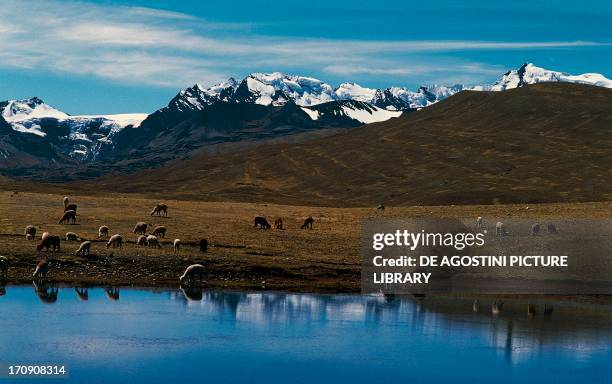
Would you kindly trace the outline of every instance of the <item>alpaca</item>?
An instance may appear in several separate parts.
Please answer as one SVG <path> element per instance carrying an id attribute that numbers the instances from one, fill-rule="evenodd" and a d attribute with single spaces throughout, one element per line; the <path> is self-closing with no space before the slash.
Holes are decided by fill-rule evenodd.
<path id="1" fill-rule="evenodd" d="M 496 225 L 496 235 L 499 236 L 506 236 L 509 234 L 506 229 L 505 224 L 501 222 L 497 222 Z"/>
<path id="2" fill-rule="evenodd" d="M 8 270 L 8 261 L 7 257 L 3 256 L 0 256 L 0 278 L 6 278 Z"/>
<path id="3" fill-rule="evenodd" d="M 43 235 L 43 238 L 41 242 L 37 247 L 37 250 L 40 251 L 44 248 L 46 252 L 47 251 L 51 248 L 52 248 L 52 252 L 59 251 L 60 249 L 60 240 L 59 236 L 56 236 L 47 234 L 47 236 Z"/>
<path id="4" fill-rule="evenodd" d="M 195 283 L 196 276 L 198 277 L 200 284 L 205 271 L 205 267 L 200 264 L 194 264 L 187 267 L 183 275 L 179 277 L 181 285 L 189 286 Z"/>
<path id="5" fill-rule="evenodd" d="M 154 216 L 154 215 L 158 216 L 162 216 L 162 215 L 167 217 L 167 206 L 168 205 L 159 203 L 160 204 L 156 204 L 156 205 L 150 213 L 150 216 Z"/>
<path id="6" fill-rule="evenodd" d="M 173 243 L 174 248 L 174 252 L 177 253 L 180 251 L 181 244 L 181 240 L 179 239 L 175 239 Z"/>
<path id="7" fill-rule="evenodd" d="M 477 217 L 476 224 L 477 228 L 479 229 L 483 229 L 485 228 L 484 224 L 483 219 L 482 217 Z"/>
<path id="8" fill-rule="evenodd" d="M 78 241 L 78 239 L 79 239 L 77 234 L 73 232 L 67 232 L 65 235 L 66 242 L 67 241 Z"/>
<path id="9" fill-rule="evenodd" d="M 146 242 L 147 236 L 143 235 L 139 235 L 137 239 L 136 244 L 138 246 L 142 246 L 146 245 Z"/>
<path id="10" fill-rule="evenodd" d="M 255 217 L 254 222 L 254 226 L 257 227 L 264 229 L 269 229 L 272 227 L 264 217 L 257 216 L 259 217 Z"/>
<path id="11" fill-rule="evenodd" d="M 68 223 L 72 222 L 72 224 L 75 224 L 76 222 L 76 211 L 72 210 L 71 210 L 64 212 L 64 213 L 62 217 L 59 221 L 58 224 Z"/>
<path id="12" fill-rule="evenodd" d="M 46 239 L 47 237 L 51 236 L 50 232 L 43 232 L 43 234 L 41 236 L 41 241 Z"/>
<path id="13" fill-rule="evenodd" d="M 91 246 L 92 245 L 91 241 L 83 241 L 77 251 L 76 250 L 75 255 L 80 255 L 85 256 L 90 254 Z"/>
<path id="14" fill-rule="evenodd" d="M 47 275 L 49 270 L 49 266 L 47 261 L 46 260 L 42 260 L 37 263 L 37 265 L 33 275 L 34 278 L 45 278 Z"/>
<path id="15" fill-rule="evenodd" d="M 208 243 L 207 239 L 201 239 L 199 243 L 200 252 L 207 253 Z"/>
<path id="16" fill-rule="evenodd" d="M 274 227 L 276 229 L 284 230 L 283 229 L 283 222 L 282 218 L 278 218 L 275 220 Z"/>
<path id="17" fill-rule="evenodd" d="M 144 222 L 137 222 L 133 230 L 133 233 L 140 235 L 145 235 L 146 233 L 146 229 L 150 225 Z"/>
<path id="18" fill-rule="evenodd" d="M 34 239 L 35 236 L 37 231 L 36 227 L 33 225 L 29 225 L 27 226 L 26 227 L 24 233 L 25 234 L 27 239 L 30 240 Z"/>
<path id="19" fill-rule="evenodd" d="M 109 230 L 108 226 L 102 225 L 104 226 L 100 226 L 98 232 L 98 238 L 107 238 L 109 235 Z"/>
<path id="20" fill-rule="evenodd" d="M 302 226 L 301 225 L 301 229 L 310 228 L 308 229 L 313 229 L 313 225 L 314 219 L 310 216 L 307 218 L 306 218 Z"/>
<path id="21" fill-rule="evenodd" d="M 540 233 L 541 227 L 539 223 L 536 223 L 532 225 L 530 231 L 530 235 L 536 236 L 537 235 Z"/>
<path id="22" fill-rule="evenodd" d="M 108 248 L 112 246 L 114 248 L 119 247 L 121 250 L 123 239 L 122 241 L 122 236 L 118 234 L 114 234 L 116 235 L 111 236 L 106 245 L 106 248 Z"/>
<path id="23" fill-rule="evenodd" d="M 160 242 L 156 236 L 152 235 L 148 235 L 146 238 L 146 245 L 150 247 L 152 246 L 156 246 L 158 248 L 162 248 L 162 246 Z"/>
<path id="24" fill-rule="evenodd" d="M 547 230 L 549 234 L 558 234 L 558 233 L 557 229 L 555 225 L 551 223 L 550 222 L 547 226 Z"/>
<path id="25" fill-rule="evenodd" d="M 159 238 L 164 238 L 166 233 L 166 227 L 164 226 L 156 226 L 151 234 L 154 236 L 161 237 Z"/>
<path id="26" fill-rule="evenodd" d="M 75 204 L 69 204 L 65 206 L 64 211 L 65 212 L 71 210 L 75 211 L 76 213 L 77 209 L 77 205 Z"/>

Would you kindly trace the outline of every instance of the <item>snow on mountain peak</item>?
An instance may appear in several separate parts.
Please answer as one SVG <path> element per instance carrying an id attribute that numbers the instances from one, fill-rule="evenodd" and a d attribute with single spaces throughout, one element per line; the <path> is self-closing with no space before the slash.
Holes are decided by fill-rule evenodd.
<path id="1" fill-rule="evenodd" d="M 335 91 L 336 96 L 341 100 L 356 100 L 365 102 L 372 103 L 376 96 L 378 89 L 366 88 L 361 86 L 355 83 L 342 83 Z"/>
<path id="2" fill-rule="evenodd" d="M 286 75 L 280 72 L 274 72 L 272 73 L 253 73 L 246 78 L 246 85 L 249 92 L 253 95 L 255 103 L 263 105 L 281 105 L 290 100 L 301 106 L 308 106 L 336 100 L 333 88 L 329 85 L 320 80 L 310 77 Z"/>

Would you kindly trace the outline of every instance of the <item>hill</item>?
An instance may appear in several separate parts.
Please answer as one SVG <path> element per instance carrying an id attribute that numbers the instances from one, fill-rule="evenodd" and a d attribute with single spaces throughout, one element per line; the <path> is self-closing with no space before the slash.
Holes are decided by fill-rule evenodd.
<path id="1" fill-rule="evenodd" d="M 218 155 L 200 155 L 159 168 L 126 175 L 106 176 L 80 187 L 122 192 L 143 192 L 190 199 L 244 201 L 340 206 L 370 206 L 383 202 L 390 205 L 471 204 L 600 201 L 612 198 L 612 142 L 610 131 L 612 120 L 612 90 L 580 84 L 560 83 L 542 83 L 500 92 L 464 91 L 432 106 L 396 119 L 368 125 L 333 136 L 304 143 L 267 145 Z"/>

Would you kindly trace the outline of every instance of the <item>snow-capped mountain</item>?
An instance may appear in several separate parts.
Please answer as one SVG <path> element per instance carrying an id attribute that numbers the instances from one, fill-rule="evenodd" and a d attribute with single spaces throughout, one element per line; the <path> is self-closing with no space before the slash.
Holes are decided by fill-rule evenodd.
<path id="1" fill-rule="evenodd" d="M 137 126 L 146 118 L 147 114 L 86 115 L 76 116 L 71 116 L 48 105 L 39 98 L 35 97 L 30 99 L 14 100 L 0 102 L 0 113 L 3 119 L 11 126 L 14 131 L 36 135 L 46 139 L 51 143 L 61 148 L 63 153 L 80 160 L 94 160 L 102 146 L 112 144 L 112 138 L 119 131 L 128 126 Z"/>
<path id="2" fill-rule="evenodd" d="M 585 84 L 590 85 L 608 88 L 612 88 L 612 80 L 605 78 L 603 75 L 595 73 L 587 73 L 579 75 L 573 75 L 566 73 L 549 70 L 535 66 L 531 63 L 525 63 L 519 69 L 506 72 L 496 83 L 489 87 L 485 86 L 484 89 L 494 91 L 503 91 L 509 89 L 520 87 L 525 85 L 546 82 L 565 82 Z"/>

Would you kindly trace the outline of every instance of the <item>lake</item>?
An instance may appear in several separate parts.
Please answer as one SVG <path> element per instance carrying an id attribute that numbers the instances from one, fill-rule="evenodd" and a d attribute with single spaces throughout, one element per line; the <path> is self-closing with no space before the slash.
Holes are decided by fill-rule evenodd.
<path id="1" fill-rule="evenodd" d="M 612 327 L 609 305 L 546 302 L 554 311 L 550 317 L 542 315 L 543 302 L 535 302 L 537 310 L 535 317 L 527 316 L 526 303 L 507 300 L 501 316 L 491 316 L 490 302 L 482 301 L 474 313 L 472 299 L 429 298 L 273 293 L 252 293 L 209 291 L 189 293 L 190 300 L 179 290 L 118 289 L 91 288 L 77 293 L 74 288 L 60 288 L 55 294 L 44 287 L 8 286 L 0 300 L 0 363 L 44 363 L 67 364 L 71 378 L 51 381 L 86 383 L 148 383 L 181 381 L 237 383 L 356 383 L 427 382 L 431 383 L 492 381 L 506 383 L 528 380 L 539 383 L 608 382 L 612 374 Z"/>

